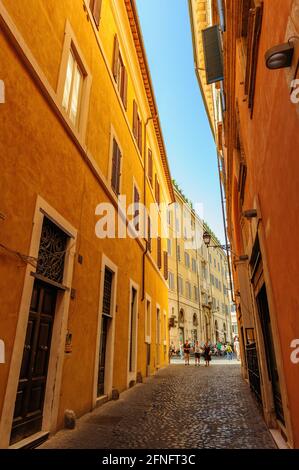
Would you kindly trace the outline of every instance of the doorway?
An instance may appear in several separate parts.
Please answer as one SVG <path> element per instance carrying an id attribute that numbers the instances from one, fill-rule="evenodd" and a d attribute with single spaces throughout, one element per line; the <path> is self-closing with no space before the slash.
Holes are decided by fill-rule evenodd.
<path id="1" fill-rule="evenodd" d="M 268 376 L 272 386 L 273 397 L 276 416 L 283 424 L 285 423 L 279 378 L 272 332 L 266 287 L 264 283 L 256 298 L 261 325 L 264 343 L 267 366 Z"/>
<path id="2" fill-rule="evenodd" d="M 112 314 L 112 295 L 113 281 L 114 273 L 107 267 L 105 267 L 104 280 L 102 311 L 101 327 L 100 336 L 99 361 L 98 379 L 97 388 L 97 397 L 101 396 L 105 394 L 105 377 L 107 358 L 107 340 L 111 324 Z"/>
<path id="3" fill-rule="evenodd" d="M 28 321 L 23 354 L 19 378 L 11 433 L 10 444 L 13 444 L 41 430 L 42 426 L 43 410 L 51 345 L 52 334 L 58 289 L 40 281 L 35 280 L 32 294 Z"/>

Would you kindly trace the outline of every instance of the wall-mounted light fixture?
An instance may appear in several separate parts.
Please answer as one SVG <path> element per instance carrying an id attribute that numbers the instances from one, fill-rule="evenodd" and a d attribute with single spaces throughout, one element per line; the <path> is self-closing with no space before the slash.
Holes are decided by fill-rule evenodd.
<path id="1" fill-rule="evenodd" d="M 248 219 L 257 217 L 257 210 L 255 209 L 250 209 L 252 210 L 247 210 L 243 212 L 242 216 Z"/>
<path id="2" fill-rule="evenodd" d="M 267 68 L 272 70 L 279 69 L 291 66 L 294 53 L 294 46 L 291 42 L 291 37 L 287 43 L 280 44 L 271 48 L 266 52 L 265 57 L 266 64 Z"/>

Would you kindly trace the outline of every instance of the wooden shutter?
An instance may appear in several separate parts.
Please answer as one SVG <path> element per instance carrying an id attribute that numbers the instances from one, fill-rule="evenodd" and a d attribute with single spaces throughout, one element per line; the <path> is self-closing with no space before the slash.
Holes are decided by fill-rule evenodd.
<path id="1" fill-rule="evenodd" d="M 155 175 L 155 196 L 157 204 L 160 205 L 160 186 L 158 180 L 157 175 Z"/>
<path id="2" fill-rule="evenodd" d="M 151 220 L 149 215 L 148 218 L 148 249 L 150 253 L 152 251 L 151 234 Z"/>
<path id="3" fill-rule="evenodd" d="M 142 156 L 142 123 L 140 119 L 137 119 L 138 125 L 138 147 L 141 154 Z"/>
<path id="4" fill-rule="evenodd" d="M 127 109 L 127 93 L 128 81 L 128 77 L 127 72 L 125 67 L 123 67 L 123 94 L 122 98 L 125 109 Z"/>
<path id="5" fill-rule="evenodd" d="M 133 134 L 135 138 L 136 139 L 137 139 L 137 135 L 138 123 L 137 124 L 138 115 L 137 104 L 135 100 L 133 102 Z"/>
<path id="6" fill-rule="evenodd" d="M 111 179 L 111 184 L 112 188 L 116 193 L 117 177 L 117 144 L 114 138 L 113 141 L 113 149 L 112 160 Z"/>
<path id="7" fill-rule="evenodd" d="M 158 237 L 157 240 L 157 261 L 158 267 L 160 270 L 162 266 L 161 247 L 161 237 Z"/>
<path id="8" fill-rule="evenodd" d="M 153 165 L 152 152 L 149 148 L 148 151 L 148 175 L 151 186 L 153 185 Z"/>
<path id="9" fill-rule="evenodd" d="M 138 206 L 140 199 L 139 193 L 135 185 L 134 188 L 134 205 L 135 203 L 134 211 L 134 220 L 137 216 L 138 218 L 138 222 L 135 226 L 136 230 L 139 231 L 139 206 Z"/>
<path id="10" fill-rule="evenodd" d="M 118 40 L 117 35 L 115 35 L 114 42 L 114 49 L 113 68 L 113 75 L 115 80 L 117 81 L 118 73 L 119 55 L 119 44 Z"/>
<path id="11" fill-rule="evenodd" d="M 90 3 L 90 8 L 92 12 L 96 25 L 99 26 L 100 21 L 100 17 L 102 0 L 91 0 Z"/>
<path id="12" fill-rule="evenodd" d="M 164 251 L 164 277 L 166 281 L 168 278 L 168 255 L 167 251 Z"/>
<path id="13" fill-rule="evenodd" d="M 117 146 L 117 158 L 116 175 L 116 192 L 118 196 L 120 192 L 120 187 L 121 165 L 121 158 L 122 156 L 119 148 Z"/>
<path id="14" fill-rule="evenodd" d="M 112 162 L 111 181 L 111 185 L 113 190 L 117 195 L 119 194 L 120 186 L 120 175 L 121 155 L 120 150 L 117 144 L 115 139 L 113 139 L 113 149 Z"/>

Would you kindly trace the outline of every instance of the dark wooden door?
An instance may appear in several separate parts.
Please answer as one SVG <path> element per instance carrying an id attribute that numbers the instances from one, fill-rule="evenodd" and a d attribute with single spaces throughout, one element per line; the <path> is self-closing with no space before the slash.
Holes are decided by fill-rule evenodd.
<path id="1" fill-rule="evenodd" d="M 108 316 L 104 315 L 102 317 L 101 333 L 100 338 L 100 349 L 99 362 L 98 385 L 98 396 L 104 395 L 105 372 L 106 355 L 107 339 L 108 328 L 108 324 L 110 320 Z"/>
<path id="2" fill-rule="evenodd" d="M 256 299 L 258 307 L 262 329 L 265 347 L 265 351 L 268 371 L 268 377 L 271 382 L 272 386 L 273 395 L 276 417 L 283 423 L 285 423 L 283 407 L 282 403 L 281 390 L 276 359 L 276 356 L 272 332 L 267 294 L 266 287 L 264 283 Z"/>
<path id="3" fill-rule="evenodd" d="M 44 401 L 51 342 L 52 332 L 57 296 L 57 289 L 35 279 L 31 301 L 30 309 L 21 367 L 15 406 L 11 437 L 11 444 L 12 444 L 41 430 L 42 422 Z"/>

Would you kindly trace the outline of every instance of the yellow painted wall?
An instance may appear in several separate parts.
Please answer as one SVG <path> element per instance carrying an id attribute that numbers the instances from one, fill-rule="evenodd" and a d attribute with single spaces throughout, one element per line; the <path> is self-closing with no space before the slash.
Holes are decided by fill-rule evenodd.
<path id="1" fill-rule="evenodd" d="M 0 108 L 0 152 L 1 196 L 0 211 L 6 215 L 6 220 L 0 222 L 0 242 L 22 253 L 28 253 L 31 239 L 33 217 L 37 195 L 42 197 L 78 230 L 77 254 L 83 255 L 83 265 L 75 261 L 72 286 L 76 291 L 76 298 L 69 304 L 68 329 L 73 333 L 73 350 L 64 360 L 58 423 L 59 427 L 63 425 L 63 413 L 66 408 L 74 409 L 78 416 L 91 409 L 93 388 L 102 254 L 108 256 L 118 267 L 118 277 L 113 386 L 122 392 L 127 386 L 127 364 L 130 279 L 140 285 L 138 311 L 138 355 L 137 370 L 145 376 L 146 352 L 144 340 L 144 304 L 141 300 L 143 247 L 134 239 L 98 240 L 94 230 L 96 222 L 95 209 L 100 202 L 111 200 L 97 179 L 91 172 L 79 151 L 57 118 L 6 36 L 0 35 L 0 59 L 1 77 L 6 85 L 6 104 Z M 93 29 L 80 0 L 67 0 L 60 2 L 53 0 L 4 0 L 3 3 L 47 79 L 56 94 L 62 52 L 66 19 L 68 18 L 92 76 L 92 80 L 86 138 L 86 147 L 105 177 L 108 178 L 110 131 L 112 125 L 122 146 L 123 154 L 122 183 L 121 192 L 127 195 L 128 203 L 132 202 L 133 177 L 142 191 L 143 185 L 143 159 L 139 156 L 132 132 L 133 98 L 138 99 L 144 123 L 150 112 L 146 100 L 124 5 L 119 1 L 118 15 L 127 39 L 127 45 L 122 44 L 124 61 L 129 73 L 128 88 L 128 109 L 126 113 L 119 101 L 110 70 L 112 66 L 114 38 L 116 31 L 121 36 L 108 0 L 103 0 L 99 37 L 103 45 L 103 52 L 98 46 Z M 0 413 L 2 409 L 13 346 L 24 279 L 25 265 L 17 258 L 0 250 L 0 294 L 1 302 L 0 331 L 6 345 L 6 364 L 0 366 Z M 157 258 L 156 240 L 153 240 L 152 263 L 147 256 L 145 290 L 152 298 L 153 313 L 152 330 L 152 345 L 155 344 L 155 306 L 158 302 L 161 307 L 163 332 L 163 311 L 168 312 L 168 292 L 166 283 L 155 265 Z M 171 202 L 161 163 L 153 127 L 149 124 L 147 138 L 153 151 L 155 171 L 159 174 L 162 201 Z M 167 363 L 162 340 L 160 350 L 160 365 Z M 155 370 L 154 348 L 152 348 L 151 372 Z M 148 203 L 153 200 L 148 183 Z M 166 241 L 162 241 L 162 253 L 166 248 Z M 129 69 L 129 54 L 132 61 Z"/>

